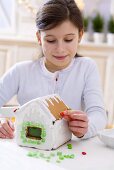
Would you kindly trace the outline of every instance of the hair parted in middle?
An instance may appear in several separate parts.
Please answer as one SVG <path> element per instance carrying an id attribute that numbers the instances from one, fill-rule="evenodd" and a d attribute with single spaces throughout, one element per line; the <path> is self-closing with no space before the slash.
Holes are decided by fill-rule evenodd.
<path id="1" fill-rule="evenodd" d="M 78 7 L 75 1 L 73 0 L 47 0 L 42 4 L 41 8 L 38 11 L 36 15 L 36 26 L 38 31 L 44 30 L 48 30 L 53 28 L 65 21 L 67 20 L 71 21 L 78 29 L 80 33 L 81 30 L 83 30 L 83 20 L 81 12 Z"/>

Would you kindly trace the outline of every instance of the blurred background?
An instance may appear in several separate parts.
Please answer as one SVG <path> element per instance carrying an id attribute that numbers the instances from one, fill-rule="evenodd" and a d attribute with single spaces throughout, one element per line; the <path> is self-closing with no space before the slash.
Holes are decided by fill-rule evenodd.
<path id="1" fill-rule="evenodd" d="M 99 70 L 100 74 L 106 108 L 109 112 L 108 117 L 108 125 L 111 126 L 114 124 L 114 75 L 113 77 L 114 71 L 114 0 L 75 0 L 82 12 L 84 21 L 84 35 L 80 44 L 79 45 L 79 49 L 78 53 L 84 56 L 92 57 L 98 65 Z M 41 4 L 44 0 L 0 0 L 0 77 L 13 65 L 17 62 L 22 62 L 20 61 L 35 59 L 38 55 L 40 51 L 40 48 L 37 43 L 36 36 L 35 15 Z M 13 105 L 17 105 L 16 96 L 7 104 Z"/>

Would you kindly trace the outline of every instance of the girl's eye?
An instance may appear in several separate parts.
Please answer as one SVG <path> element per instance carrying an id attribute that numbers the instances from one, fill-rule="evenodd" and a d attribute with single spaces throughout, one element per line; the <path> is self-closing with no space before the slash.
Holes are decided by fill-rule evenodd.
<path id="1" fill-rule="evenodd" d="M 49 43 L 55 43 L 57 41 L 55 40 L 45 40 Z M 63 41 L 68 42 L 70 42 L 74 40 L 72 39 L 66 39 Z"/>
<path id="2" fill-rule="evenodd" d="M 57 40 L 47 40 L 48 43 L 53 43 Z"/>
<path id="3" fill-rule="evenodd" d="M 66 39 L 65 42 L 69 42 L 73 41 L 73 39 Z"/>

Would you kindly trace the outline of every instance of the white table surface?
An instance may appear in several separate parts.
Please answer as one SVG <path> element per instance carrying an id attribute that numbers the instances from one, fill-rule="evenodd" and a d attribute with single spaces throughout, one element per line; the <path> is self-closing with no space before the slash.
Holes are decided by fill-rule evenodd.
<path id="1" fill-rule="evenodd" d="M 62 151 L 62 153 L 67 154 L 75 154 L 75 158 L 73 159 L 68 159 L 66 158 L 59 163 L 56 163 L 57 157 L 58 156 L 53 157 L 49 163 L 44 160 L 27 156 L 27 154 L 30 150 L 34 151 L 38 151 L 37 149 L 32 149 L 24 147 L 21 147 L 17 145 L 15 139 L 0 139 L 0 170 L 51 170 L 63 170 L 61 169 L 71 170 L 114 170 L 114 149 L 107 147 L 100 141 L 98 137 L 96 137 L 86 140 L 82 140 L 82 141 L 73 137 L 73 139 L 68 143 L 72 143 L 73 148 L 72 149 L 68 149 L 66 144 L 53 151 L 39 151 L 45 153 L 47 155 L 51 153 L 57 153 L 58 151 Z M 82 151 L 87 153 L 86 155 L 82 155 Z"/>

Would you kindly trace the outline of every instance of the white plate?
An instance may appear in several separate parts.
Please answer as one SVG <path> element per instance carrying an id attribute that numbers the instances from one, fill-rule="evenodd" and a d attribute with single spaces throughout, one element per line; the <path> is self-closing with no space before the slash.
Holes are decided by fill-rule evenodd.
<path id="1" fill-rule="evenodd" d="M 114 128 L 112 129 L 105 129 L 99 132 L 98 135 L 99 139 L 106 145 L 112 148 L 114 148 Z"/>

